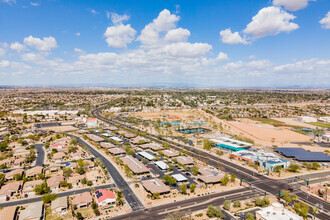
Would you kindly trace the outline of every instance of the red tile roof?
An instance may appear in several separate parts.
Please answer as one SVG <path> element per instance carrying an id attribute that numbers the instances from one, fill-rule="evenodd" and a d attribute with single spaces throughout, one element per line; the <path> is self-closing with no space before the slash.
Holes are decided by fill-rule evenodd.
<path id="1" fill-rule="evenodd" d="M 103 189 L 98 189 L 100 190 L 96 190 L 95 193 L 98 203 L 99 203 L 107 199 L 116 199 L 116 198 L 115 194 L 111 191 Z"/>

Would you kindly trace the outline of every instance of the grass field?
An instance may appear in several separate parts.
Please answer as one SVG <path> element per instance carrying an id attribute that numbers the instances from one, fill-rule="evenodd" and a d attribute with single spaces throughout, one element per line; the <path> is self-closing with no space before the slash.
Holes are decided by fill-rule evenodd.
<path id="1" fill-rule="evenodd" d="M 311 122 L 307 123 L 315 126 L 316 126 L 325 128 L 330 129 L 330 124 L 328 124 L 320 122 Z"/>
<path id="2" fill-rule="evenodd" d="M 285 123 L 271 119 L 267 118 L 250 118 L 251 120 L 258 121 L 264 124 L 268 124 L 272 125 L 276 127 L 277 126 L 284 126 L 285 124 Z"/>

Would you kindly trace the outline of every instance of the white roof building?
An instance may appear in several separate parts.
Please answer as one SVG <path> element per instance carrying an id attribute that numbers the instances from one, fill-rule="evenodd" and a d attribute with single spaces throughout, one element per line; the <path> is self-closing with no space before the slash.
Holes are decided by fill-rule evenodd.
<path id="1" fill-rule="evenodd" d="M 170 175 L 178 181 L 176 182 L 184 182 L 188 180 L 186 177 L 181 174 L 173 174 L 175 175 Z"/>
<path id="2" fill-rule="evenodd" d="M 110 137 L 111 139 L 118 142 L 122 142 L 123 140 L 117 137 L 113 136 L 114 137 Z"/>
<path id="3" fill-rule="evenodd" d="M 145 158 L 149 160 L 153 160 L 155 157 L 152 155 L 144 151 L 140 152 L 138 152 L 138 154 Z"/>
<path id="4" fill-rule="evenodd" d="M 169 168 L 168 164 L 164 163 L 166 162 L 161 161 L 157 161 L 153 163 L 155 163 L 155 165 L 157 165 L 160 169 L 165 170 Z"/>
<path id="5" fill-rule="evenodd" d="M 282 204 L 278 203 L 273 203 L 271 206 L 264 208 L 256 212 L 256 220 L 303 220 L 303 218 L 296 214 L 284 208 Z"/>

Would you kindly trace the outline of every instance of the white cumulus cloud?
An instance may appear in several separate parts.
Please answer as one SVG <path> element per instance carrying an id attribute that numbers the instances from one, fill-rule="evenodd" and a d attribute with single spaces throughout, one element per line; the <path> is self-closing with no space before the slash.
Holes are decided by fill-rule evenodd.
<path id="1" fill-rule="evenodd" d="M 227 29 L 220 31 L 220 36 L 223 43 L 228 44 L 248 44 L 247 40 L 241 37 L 241 36 L 238 31 L 233 33 L 230 28 L 227 28 Z"/>
<path id="2" fill-rule="evenodd" d="M 179 57 L 196 58 L 200 57 L 203 55 L 204 55 L 212 49 L 212 46 L 206 43 L 194 43 L 194 44 L 183 42 L 179 42 L 181 43 L 176 43 L 168 45 L 166 45 L 163 49 L 164 52 L 169 55 L 173 57 Z"/>
<path id="3" fill-rule="evenodd" d="M 29 36 L 24 39 L 24 42 L 27 46 L 32 47 L 40 51 L 49 51 L 58 47 L 57 43 L 55 38 L 50 36 L 51 37 L 44 37 L 43 39 L 37 38 L 32 37 L 34 36 Z"/>
<path id="4" fill-rule="evenodd" d="M 10 47 L 11 49 L 16 51 L 19 52 L 23 51 L 27 49 L 26 46 L 17 42 L 13 42 L 15 43 L 11 43 Z"/>
<path id="5" fill-rule="evenodd" d="M 154 45 L 158 43 L 160 39 L 159 38 L 159 33 L 163 32 L 167 32 L 176 27 L 177 20 L 178 22 L 180 18 L 180 17 L 174 14 L 171 14 L 169 10 L 165 9 L 164 10 L 160 12 L 159 16 L 150 23 L 147 25 L 145 27 L 142 31 L 140 37 L 139 35 L 138 39 L 142 44 L 147 45 Z"/>
<path id="6" fill-rule="evenodd" d="M 187 40 L 190 35 L 190 31 L 186 29 L 180 28 L 176 28 L 176 29 L 169 30 L 165 36 L 165 40 L 171 42 L 178 42 L 187 41 Z"/>
<path id="7" fill-rule="evenodd" d="M 319 22 L 322 26 L 322 28 L 326 29 L 330 29 L 330 11 L 328 11 L 328 12 L 324 18 L 319 21 Z"/>
<path id="8" fill-rule="evenodd" d="M 273 0 L 273 5 L 276 6 L 283 6 L 286 10 L 295 11 L 302 9 L 306 7 L 307 7 L 309 1 L 316 1 L 314 0 Z"/>
<path id="9" fill-rule="evenodd" d="M 258 14 L 253 17 L 251 22 L 247 26 L 245 30 L 242 31 L 246 34 L 253 35 L 254 38 L 260 38 L 271 35 L 276 35 L 282 32 L 290 33 L 290 32 L 299 28 L 300 27 L 296 24 L 290 21 L 296 18 L 294 15 L 288 13 L 282 9 L 274 6 L 270 6 L 262 9 L 258 12 Z"/>
<path id="10" fill-rule="evenodd" d="M 136 32 L 130 25 L 130 24 L 125 25 L 121 24 L 117 25 L 108 27 L 104 35 L 106 37 L 106 41 L 108 44 L 108 46 L 116 48 L 122 48 L 127 47 L 127 44 L 131 43 L 134 39 Z"/>
<path id="11" fill-rule="evenodd" d="M 108 16 L 107 17 L 111 15 L 111 20 L 114 24 L 123 23 L 121 22 L 126 21 L 130 19 L 130 16 L 125 14 L 124 15 L 120 15 L 116 13 L 110 13 L 106 15 Z"/>

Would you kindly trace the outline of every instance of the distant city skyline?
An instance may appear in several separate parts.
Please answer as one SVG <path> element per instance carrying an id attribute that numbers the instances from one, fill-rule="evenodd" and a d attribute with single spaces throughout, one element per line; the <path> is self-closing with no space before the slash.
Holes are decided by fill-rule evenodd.
<path id="1" fill-rule="evenodd" d="M 48 0 L 0 0 L 0 85 L 35 86 L 77 86 L 164 87 L 247 88 L 329 88 L 330 72 L 330 2 L 326 0 L 260 0 L 184 1 L 125 0 L 119 1 L 84 0 L 78 1 Z"/>

